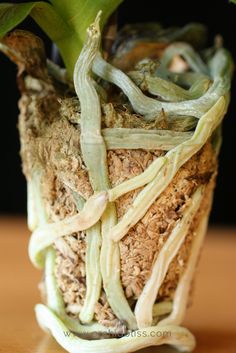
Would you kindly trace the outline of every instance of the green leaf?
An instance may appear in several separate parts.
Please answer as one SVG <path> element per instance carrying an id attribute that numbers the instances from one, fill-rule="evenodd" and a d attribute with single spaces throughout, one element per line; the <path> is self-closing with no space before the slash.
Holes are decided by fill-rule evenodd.
<path id="1" fill-rule="evenodd" d="M 4 4 L 0 4 L 0 37 L 2 37 L 8 32 L 18 25 L 20 23 L 28 16 L 32 9 L 34 5 L 33 3 L 17 4 L 19 5 L 15 4 L 3 3 Z"/>
<path id="2" fill-rule="evenodd" d="M 43 2 L 38 2 L 36 6 L 35 5 L 30 14 L 33 18 L 38 24 L 57 45 L 59 49 L 64 62 L 68 72 L 68 76 L 72 77 L 73 73 L 74 66 L 79 54 L 82 47 L 82 42 L 77 34 L 73 30 L 51 5 Z"/>
<path id="3" fill-rule="evenodd" d="M 68 37 L 73 31 L 60 15 L 59 15 L 51 5 L 42 1 L 34 2 L 18 4 L 12 4 L 6 3 L 0 4 L 0 37 L 2 37 L 11 30 L 19 24 L 30 14 L 35 20 L 50 37 L 52 39 L 56 41 L 61 41 L 64 37 Z"/>
<path id="4" fill-rule="evenodd" d="M 82 45 L 81 41 L 63 19 L 54 9 L 50 4 L 41 1 L 39 2 L 35 2 L 20 4 L 10 4 L 8 3 L 0 4 L 0 38 L 19 24 L 30 14 L 38 24 L 57 45 L 59 48 L 69 74 L 72 76 L 74 64 Z"/>
<path id="5" fill-rule="evenodd" d="M 8 32 L 18 25 L 29 15 L 34 19 L 37 23 L 57 45 L 59 49 L 67 69 L 69 76 L 72 77 L 75 63 L 80 53 L 86 34 L 86 29 L 94 20 L 99 10 L 102 10 L 101 28 L 103 26 L 110 15 L 123 0 L 50 0 L 51 4 L 42 1 L 18 4 L 14 4 L 6 3 L 0 4 L 0 39 Z"/>
<path id="6" fill-rule="evenodd" d="M 82 41 L 84 41 L 86 36 L 86 30 L 89 25 L 94 22 L 96 16 L 99 11 L 102 10 L 101 24 L 101 30 L 109 17 L 122 2 L 124 0 L 61 0 L 49 0 L 57 10 L 68 24 L 72 27 L 74 31 L 78 34 Z"/>

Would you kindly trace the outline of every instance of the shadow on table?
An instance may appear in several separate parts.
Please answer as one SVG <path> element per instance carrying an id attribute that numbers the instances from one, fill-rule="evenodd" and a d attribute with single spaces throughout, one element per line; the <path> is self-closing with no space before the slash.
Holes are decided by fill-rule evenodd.
<path id="1" fill-rule="evenodd" d="M 197 346 L 194 352 L 197 353 L 235 353 L 236 341 L 236 336 L 235 332 L 231 331 L 226 332 L 224 331 L 203 331 L 194 331 L 197 341 Z M 65 350 L 60 347 L 52 337 L 48 335 L 44 335 L 37 347 L 34 353 L 65 353 Z M 165 345 L 160 347 L 150 347 L 137 351 L 137 353 L 177 353 L 178 351 L 171 347 Z M 79 353 L 79 346 L 78 351 Z"/>

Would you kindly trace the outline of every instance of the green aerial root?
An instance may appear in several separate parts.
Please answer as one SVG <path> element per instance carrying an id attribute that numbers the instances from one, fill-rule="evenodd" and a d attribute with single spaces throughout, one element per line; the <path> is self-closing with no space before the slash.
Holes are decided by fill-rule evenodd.
<path id="1" fill-rule="evenodd" d="M 43 205 L 41 194 L 41 181 L 42 173 L 38 170 L 34 170 L 36 171 L 33 171 L 30 179 L 28 179 L 27 184 L 27 216 L 28 226 L 31 231 L 34 231 L 40 225 L 45 225 L 47 222 L 47 217 L 44 206 Z"/>
<path id="2" fill-rule="evenodd" d="M 207 78 L 201 76 L 193 83 L 189 89 L 185 89 L 170 81 L 168 81 L 156 76 L 154 77 L 146 74 L 144 75 L 134 71 L 135 72 L 129 72 L 129 76 L 142 91 L 146 91 L 164 101 L 179 102 L 187 100 L 191 100 L 199 98 L 207 91 L 211 84 L 211 79 Z"/>
<path id="3" fill-rule="evenodd" d="M 64 220 L 52 223 L 41 225 L 34 231 L 31 237 L 29 244 L 29 255 L 31 260 L 35 265 L 37 267 L 43 267 L 43 250 L 47 247 L 51 245 L 57 238 L 90 228 L 92 226 L 99 220 L 105 209 L 108 201 L 108 197 L 106 192 L 102 192 L 98 194 L 95 194 L 89 198 L 81 212 L 73 216 L 65 218 Z"/>
<path id="4" fill-rule="evenodd" d="M 207 75 L 209 74 L 209 70 L 207 66 L 203 61 L 198 53 L 196 53 L 190 45 L 186 43 L 178 42 L 177 43 L 171 44 L 167 47 L 162 58 L 162 64 L 167 67 L 168 67 L 172 60 L 175 55 L 178 55 L 184 58 L 188 64 L 191 69 L 195 72 Z"/>
<path id="5" fill-rule="evenodd" d="M 195 346 L 195 340 L 192 334 L 186 329 L 182 327 L 169 325 L 158 327 L 149 327 L 144 330 L 138 330 L 120 338 L 115 338 L 95 340 L 90 341 L 79 338 L 69 331 L 67 326 L 49 309 L 45 305 L 39 304 L 35 306 L 36 315 L 39 325 L 45 330 L 49 330 L 58 343 L 66 350 L 71 353 L 126 353 L 131 352 L 150 346 L 157 346 L 165 344 L 171 345 L 182 352 L 188 352 L 193 350 Z"/>
<path id="6" fill-rule="evenodd" d="M 192 116 L 199 118 L 211 108 L 221 96 L 226 94 L 229 89 L 230 81 L 230 77 L 232 73 L 232 60 L 228 53 L 223 49 L 219 49 L 209 63 L 209 71 L 213 82 L 211 86 L 204 95 L 197 99 L 174 103 L 170 102 L 162 102 L 144 95 L 142 92 L 128 76 L 120 70 L 117 69 L 105 61 L 100 54 L 96 56 L 93 67 L 94 72 L 100 77 L 118 86 L 125 94 L 128 98 L 135 112 L 142 114 L 146 120 L 155 120 L 159 115 L 161 120 L 163 110 L 166 114 L 173 115 L 181 115 Z"/>
<path id="7" fill-rule="evenodd" d="M 160 288 L 164 280 L 168 270 L 171 262 L 177 254 L 187 235 L 189 231 L 190 226 L 193 220 L 194 216 L 199 208 L 204 194 L 201 186 L 195 193 L 192 197 L 190 205 L 185 212 L 182 218 L 179 220 L 163 246 L 154 264 L 153 265 L 151 274 L 145 285 L 143 290 L 137 301 L 135 308 L 135 314 L 139 328 L 144 328 L 153 325 L 153 306 L 155 302 Z"/>
<path id="8" fill-rule="evenodd" d="M 80 141 L 83 159 L 87 167 L 90 181 L 94 191 L 100 191 L 109 189 L 109 180 L 108 176 L 106 148 L 105 143 L 101 134 L 101 107 L 99 97 L 94 86 L 91 76 L 91 69 L 96 55 L 99 49 L 100 39 L 100 32 L 99 27 L 100 13 L 96 19 L 94 25 L 91 25 L 88 30 L 88 39 L 84 46 L 76 64 L 74 74 L 74 81 L 76 92 L 80 100 L 81 112 L 80 124 L 81 130 Z M 101 223 L 102 244 L 100 255 L 100 265 L 104 289 L 110 305 L 113 311 L 118 318 L 125 321 L 130 329 L 136 328 L 136 321 L 133 313 L 125 296 L 120 279 L 120 261 L 119 246 L 112 241 L 107 235 L 117 221 L 115 204 L 109 204 L 102 218 Z"/>
<path id="9" fill-rule="evenodd" d="M 173 304 L 173 308 L 169 315 L 165 318 L 159 321 L 157 325 L 159 326 L 172 325 L 180 325 L 184 318 L 185 311 L 187 306 L 190 289 L 199 254 L 206 232 L 208 223 L 208 218 L 211 204 L 210 204 L 206 213 L 201 220 L 199 225 L 196 231 L 191 250 L 190 256 L 188 260 L 187 267 L 185 271 L 179 281 L 177 288 L 175 292 Z"/>
<path id="10" fill-rule="evenodd" d="M 130 128 L 106 128 L 101 131 L 103 136 L 108 150 L 121 149 L 139 149 L 141 148 L 147 150 L 159 150 L 168 151 L 173 148 L 185 141 L 191 137 L 193 133 L 191 132 L 179 132 L 168 130 L 148 130 L 136 128 L 128 129 Z"/>
<path id="11" fill-rule="evenodd" d="M 157 174 L 163 167 L 167 161 L 168 160 L 164 157 L 160 157 L 153 161 L 152 163 L 144 172 L 131 179 L 128 180 L 116 186 L 108 191 L 109 201 L 114 201 L 118 198 L 124 194 L 128 192 L 136 189 L 151 182 L 155 177 Z"/>
<path id="12" fill-rule="evenodd" d="M 161 302 L 154 304 L 153 309 L 153 317 L 156 317 L 161 316 L 167 314 L 171 312 L 173 307 L 173 303 L 170 301 L 165 301 Z"/>
<path id="13" fill-rule="evenodd" d="M 79 318 L 82 323 L 87 324 L 91 323 L 93 319 L 96 305 L 99 299 L 101 291 L 102 285 L 102 280 L 100 268 L 100 256 L 101 238 L 100 229 L 101 225 L 99 221 L 93 226 L 86 230 L 86 256 L 85 260 L 86 280 L 86 292 L 84 301 L 83 305 L 79 314 Z M 80 195 L 73 193 L 75 203 L 79 212 L 83 209 L 85 202 L 83 198 Z"/>
<path id="14" fill-rule="evenodd" d="M 56 251 L 51 247 L 49 247 L 46 254 L 45 269 L 45 282 L 47 297 L 47 306 L 57 315 L 58 315 L 63 322 L 68 328 L 68 329 L 81 335 L 90 333 L 99 332 L 103 334 L 118 334 L 122 333 L 115 328 L 111 327 L 109 328 L 98 323 L 90 321 L 89 325 L 82 324 L 77 318 L 73 318 L 67 315 L 65 309 L 65 305 L 63 300 L 62 295 L 58 287 L 57 281 L 54 273 L 55 269 Z M 83 316 L 87 317 L 88 315 L 85 311 Z M 157 308 L 157 312 L 162 311 Z M 125 328 L 124 330 L 121 332 L 125 332 Z M 97 291 L 97 287 L 95 290 Z"/>
<path id="15" fill-rule="evenodd" d="M 86 293 L 84 303 L 80 312 L 79 317 L 82 323 L 89 323 L 93 320 L 95 308 L 100 296 L 102 285 L 102 279 L 101 274 L 99 256 L 100 258 L 100 249 L 102 241 L 100 231 L 100 221 L 97 224 L 90 228 L 86 232 L 86 255 L 85 259 L 86 281 Z"/>

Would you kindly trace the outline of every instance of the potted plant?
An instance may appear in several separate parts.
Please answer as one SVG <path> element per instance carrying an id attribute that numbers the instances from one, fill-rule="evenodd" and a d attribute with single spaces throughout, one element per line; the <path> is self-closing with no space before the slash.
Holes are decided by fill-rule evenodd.
<path id="1" fill-rule="evenodd" d="M 102 28 L 122 0 L 53 0 L 18 4 L 0 4 L 0 49 L 18 65 L 18 85 L 21 92 L 19 124 L 23 170 L 27 180 L 28 192 L 28 224 L 32 234 L 29 244 L 29 255 L 34 265 L 43 269 L 44 278 L 40 286 L 44 303 L 36 305 L 36 314 L 39 324 L 50 331 L 57 341 L 69 352 L 129 352 L 151 345 L 170 344 L 183 351 L 192 350 L 195 344 L 194 336 L 181 325 L 187 304 L 193 277 L 207 225 L 217 171 L 217 160 L 221 139 L 221 124 L 229 103 L 229 93 L 233 67 L 231 56 L 218 40 L 210 49 L 205 47 L 205 28 L 198 24 L 190 24 L 182 28 L 163 29 L 159 24 L 151 23 L 126 26 L 115 37 L 114 26 L 108 24 L 102 45 Z M 30 14 L 57 46 L 65 65 L 65 70 L 47 59 L 42 41 L 31 33 L 20 30 L 11 31 Z"/>

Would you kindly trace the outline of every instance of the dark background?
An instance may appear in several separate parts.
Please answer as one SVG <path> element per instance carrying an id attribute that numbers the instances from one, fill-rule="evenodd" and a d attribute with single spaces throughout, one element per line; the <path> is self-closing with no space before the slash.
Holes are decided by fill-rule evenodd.
<path id="1" fill-rule="evenodd" d="M 236 62 L 236 46 L 235 42 L 236 22 L 236 6 L 225 0 L 212 1 L 208 0 L 203 1 L 199 0 L 192 1 L 182 0 L 175 1 L 157 0 L 145 0 L 141 1 L 125 0 L 119 10 L 119 22 L 120 26 L 126 23 L 136 22 L 155 21 L 160 22 L 165 26 L 172 26 L 176 25 L 181 26 L 193 21 L 206 24 L 209 30 L 209 44 L 211 44 L 215 35 L 219 33 L 223 35 L 225 47 L 229 49 L 233 55 Z M 2 54 L 0 54 L 0 112 L 1 116 L 0 135 L 0 196 L 0 213 L 26 213 L 26 186 L 24 178 L 21 172 L 21 165 L 18 153 L 19 149 L 19 143 L 17 127 L 17 113 L 18 115 L 17 102 L 19 96 L 16 85 L 16 67 Z M 216 223 L 232 225 L 236 223 L 235 211 L 236 191 L 235 183 L 236 177 L 235 157 L 236 147 L 235 148 L 236 138 L 235 132 L 236 126 L 236 97 L 236 84 L 234 79 L 232 90 L 232 98 L 229 111 L 224 122 L 224 140 L 220 156 L 220 167 L 213 209 L 211 217 L 211 222 Z M 51 44 L 48 39 L 32 20 L 28 19 L 19 27 L 33 31 L 45 40 L 48 55 L 50 55 L 51 48 Z M 17 3 L 19 1 L 10 1 Z"/>

